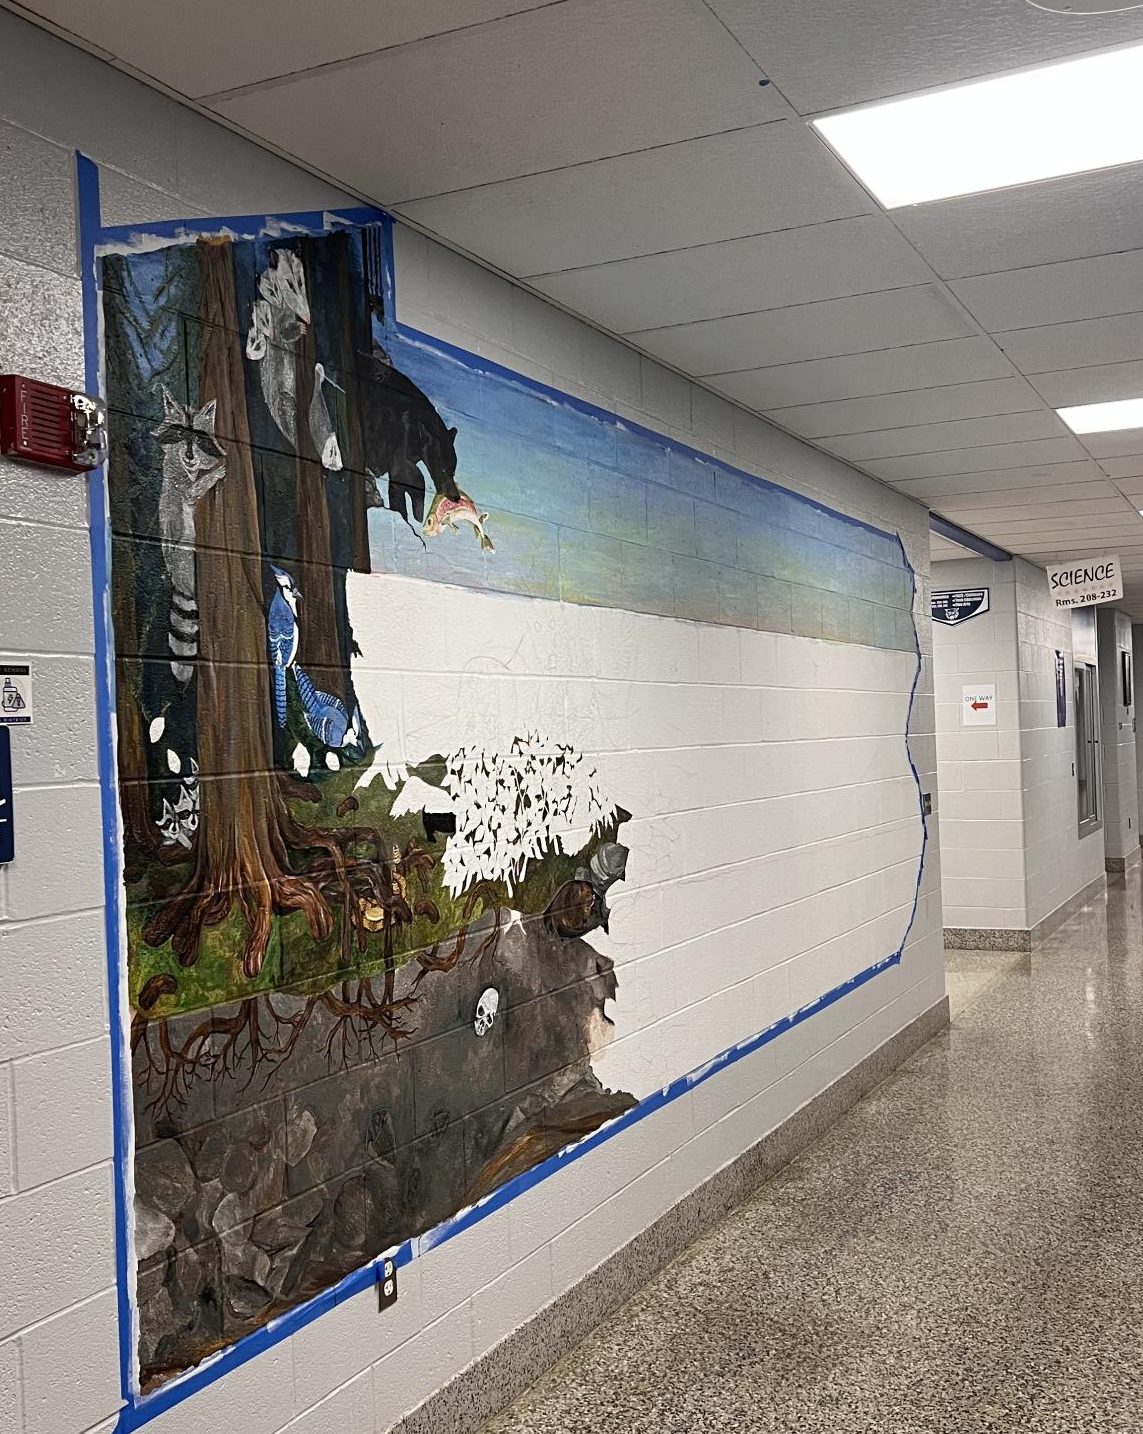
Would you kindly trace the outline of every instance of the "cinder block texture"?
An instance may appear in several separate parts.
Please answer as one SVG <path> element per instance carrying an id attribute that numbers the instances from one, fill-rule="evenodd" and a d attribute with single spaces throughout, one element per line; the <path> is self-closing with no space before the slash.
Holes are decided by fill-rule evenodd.
<path id="1" fill-rule="evenodd" d="M 371 576 L 393 610 L 362 639 L 361 684 L 398 763 L 448 737 L 450 715 L 501 740 L 526 722 L 589 751 L 603 784 L 633 791 L 631 882 L 615 903 L 616 1028 L 600 1075 L 639 1096 L 849 974 L 906 929 L 903 871 L 917 868 L 915 792 L 903 740 L 915 640 L 923 655 L 910 750 L 927 790 L 934 781 L 925 509 L 424 239 L 396 228 L 400 321 L 618 414 L 599 447 L 562 448 L 539 403 L 523 429 L 436 394 L 450 421 L 486 442 L 490 527 L 503 550 L 529 553 L 508 586 L 475 582 L 495 569 L 467 530 Z M 0 1282 L 0 1434 L 108 1434 L 120 1404 L 107 1042 L 121 1036 L 118 990 L 109 1001 L 103 917 L 102 817 L 97 779 L 91 577 L 86 483 L 0 463 L 0 654 L 35 667 L 38 722 L 13 738 L 20 834 L 17 861 L 0 876 Z M 514 1200 L 505 1211 L 404 1268 L 398 1305 L 380 1315 L 370 1293 L 346 1303 L 153 1421 L 157 1434 L 202 1434 L 232 1425 L 252 1434 L 452 1426 L 493 1397 L 484 1375 L 458 1391 L 454 1378 L 518 1331 L 534 1353 L 511 1360 L 518 1370 L 599 1315 L 678 1244 L 660 1233 L 669 1212 L 691 1196 L 687 1225 L 716 1216 L 726 1197 L 690 1194 L 941 1000 L 942 987 L 935 831 L 903 961 L 838 1004 Z M 83 346 L 72 163 L 77 148 L 100 162 L 108 223 L 322 208 L 342 200 L 335 190 L 7 13 L 0 14 L 0 167 L 13 201 L 0 218 L 0 367 L 80 386 Z M 164 1293 L 221 1279 L 205 1251 L 258 1217 L 277 1257 L 326 1179 L 327 1147 L 296 1139 L 324 1111 L 381 1148 L 441 1143 L 441 1167 L 464 1171 L 480 1111 L 514 1100 L 526 1079 L 500 1029 L 459 1083 L 440 1076 L 472 1021 L 468 1008 L 406 1062 L 415 1098 L 393 1104 L 390 1126 L 370 1130 L 361 1068 L 333 1090 L 317 1053 L 299 1090 L 229 1103 L 193 1093 L 167 1126 L 139 1110 L 139 1166 L 176 1187 L 193 1159 L 237 1187 L 248 1145 L 256 1176 L 202 1239 L 184 1224 Z M 419 641 L 410 590 L 432 586 L 439 641 Z M 1020 755 L 998 745 L 977 767 L 1020 788 Z M 558 1316 L 560 1297 L 615 1260 L 623 1269 Z M 728 467 L 755 472 L 796 496 L 765 500 Z M 456 1207 L 462 1189 L 429 1189 L 427 1224 Z M 137 1228 L 146 1281 L 149 1245 L 166 1232 L 144 1218 Z M 860 830 L 853 788 L 873 801 L 875 834 Z M 822 505 L 884 531 L 885 541 L 822 514 Z M 752 887 L 789 896 L 761 911 L 742 897 Z M 630 425 L 649 427 L 670 442 L 635 444 Z M 360 1213 L 347 1198 L 337 1214 L 344 1235 Z M 899 535 L 917 582 L 908 579 L 893 535 Z M 266 1137 L 234 1139 L 238 1120 Z M 498 491 L 495 459 L 516 484 Z"/>

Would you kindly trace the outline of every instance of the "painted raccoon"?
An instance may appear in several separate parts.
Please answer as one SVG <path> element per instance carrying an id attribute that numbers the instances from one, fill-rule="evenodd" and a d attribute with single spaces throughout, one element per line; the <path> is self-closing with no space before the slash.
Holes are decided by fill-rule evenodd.
<path id="1" fill-rule="evenodd" d="M 162 450 L 162 479 L 159 501 L 159 526 L 163 557 L 172 585 L 168 638 L 172 671 L 179 684 L 189 684 L 198 650 L 199 619 L 196 594 L 195 505 L 225 476 L 226 453 L 215 437 L 216 405 L 214 399 L 199 409 L 182 405 L 163 387 L 164 420 L 153 433 Z"/>

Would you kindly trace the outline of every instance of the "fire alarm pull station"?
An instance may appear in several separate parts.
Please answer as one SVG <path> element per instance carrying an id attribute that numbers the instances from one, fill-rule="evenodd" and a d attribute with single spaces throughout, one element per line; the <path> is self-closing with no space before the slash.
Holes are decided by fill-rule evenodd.
<path id="1" fill-rule="evenodd" d="M 0 375 L 0 454 L 28 462 L 76 473 L 86 472 L 99 466 L 106 456 L 106 409 L 99 399 L 61 387 L 16 375 Z"/>

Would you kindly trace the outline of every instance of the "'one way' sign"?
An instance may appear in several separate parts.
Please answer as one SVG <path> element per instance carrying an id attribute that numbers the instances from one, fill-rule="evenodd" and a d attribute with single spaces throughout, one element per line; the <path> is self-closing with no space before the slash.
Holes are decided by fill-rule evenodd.
<path id="1" fill-rule="evenodd" d="M 977 726 L 996 726 L 995 705 L 995 682 L 962 687 L 962 725 L 966 727 Z"/>

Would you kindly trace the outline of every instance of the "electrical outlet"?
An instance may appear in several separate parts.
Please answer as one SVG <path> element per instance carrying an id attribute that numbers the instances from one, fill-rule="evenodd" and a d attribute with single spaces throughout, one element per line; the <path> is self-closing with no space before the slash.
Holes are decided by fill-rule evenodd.
<path id="1" fill-rule="evenodd" d="M 398 1296 L 396 1267 L 393 1260 L 386 1258 L 378 1268 L 377 1287 L 379 1312 L 383 1311 L 396 1303 Z"/>
<path id="2" fill-rule="evenodd" d="M 931 815 L 933 809 L 931 793 L 922 793 L 922 809 L 925 816 Z"/>

